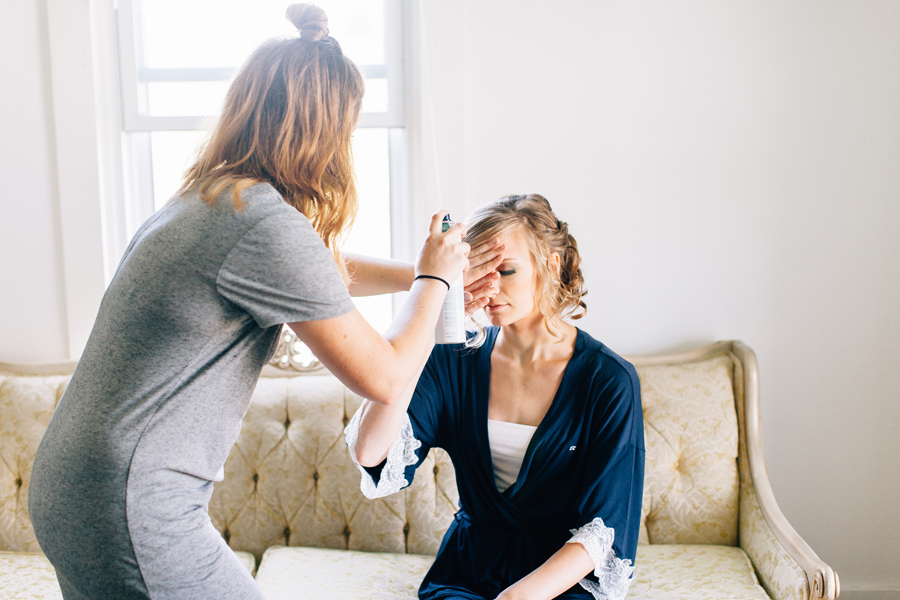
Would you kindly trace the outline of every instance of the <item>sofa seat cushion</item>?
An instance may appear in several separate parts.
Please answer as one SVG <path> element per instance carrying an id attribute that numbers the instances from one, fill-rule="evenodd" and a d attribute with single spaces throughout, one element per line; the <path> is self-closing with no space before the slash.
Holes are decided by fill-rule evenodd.
<path id="1" fill-rule="evenodd" d="M 272 546 L 264 553 L 256 579 L 267 600 L 294 600 L 299 597 L 309 600 L 326 599 L 383 600 L 389 599 L 406 600 L 416 600 L 419 585 L 434 560 L 434 556 L 409 554 L 367 552 L 319 548 Z"/>
<path id="2" fill-rule="evenodd" d="M 8 552 L 0 551 L 0 600 L 63 600 L 53 567 L 44 555 L 40 553 Z M 256 565 L 254 556 L 247 552 L 235 552 L 238 559 L 250 572 L 254 574 Z"/>
<path id="3" fill-rule="evenodd" d="M 0 552 L 0 598 L 7 599 L 46 600 L 62 600 L 62 595 L 52 566 L 43 554 L 37 553 L 9 552 Z"/>
<path id="4" fill-rule="evenodd" d="M 733 600 L 769 600 L 768 596 L 759 583 L 749 557 L 739 547 L 712 545 L 652 545 L 638 545 L 635 573 L 627 598 L 635 600 L 720 600 L 726 598 Z"/>
<path id="5" fill-rule="evenodd" d="M 257 576 L 257 582 L 268 600 L 287 600 L 297 598 L 301 589 L 305 600 L 348 598 L 363 600 L 415 600 L 419 585 L 433 560 L 432 556 L 275 546 L 268 549 L 264 555 Z M 768 596 L 759 584 L 748 557 L 740 548 L 710 545 L 640 545 L 638 549 L 635 577 L 627 597 L 634 600 L 768 600 Z"/>

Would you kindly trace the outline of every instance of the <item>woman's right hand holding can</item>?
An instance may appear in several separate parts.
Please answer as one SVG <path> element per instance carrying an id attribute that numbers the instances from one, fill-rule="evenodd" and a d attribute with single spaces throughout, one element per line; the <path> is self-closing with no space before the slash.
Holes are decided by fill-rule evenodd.
<path id="1" fill-rule="evenodd" d="M 444 217 L 449 212 L 445 210 L 441 210 L 433 215 L 430 223 L 428 236 L 419 253 L 415 266 L 415 277 L 426 276 L 439 279 L 447 283 L 454 281 L 468 268 L 468 255 L 470 248 L 468 243 L 460 241 L 466 235 L 466 226 L 461 223 L 454 223 L 446 232 L 442 232 L 442 222 Z"/>

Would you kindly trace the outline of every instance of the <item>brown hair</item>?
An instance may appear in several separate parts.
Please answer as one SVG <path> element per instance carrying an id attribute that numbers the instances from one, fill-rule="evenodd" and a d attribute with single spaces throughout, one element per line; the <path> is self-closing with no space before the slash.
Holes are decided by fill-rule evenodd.
<path id="1" fill-rule="evenodd" d="M 338 249 L 342 235 L 355 218 L 358 204 L 351 150 L 351 137 L 357 121 L 364 91 L 363 79 L 357 67 L 344 55 L 337 41 L 328 35 L 327 18 L 323 10 L 309 3 L 288 7 L 287 16 L 301 33 L 299 38 L 270 40 L 259 47 L 241 68 L 227 93 L 221 115 L 209 138 L 199 150 L 197 160 L 186 172 L 181 192 L 198 189 L 201 198 L 210 205 L 226 189 L 231 188 L 236 209 L 242 210 L 241 192 L 256 183 L 268 182 L 283 196 L 284 200 L 306 216 L 332 252 L 345 281 L 349 279 Z"/>
<path id="2" fill-rule="evenodd" d="M 556 218 L 547 199 L 537 194 L 523 195 L 510 195 L 476 209 L 467 220 L 467 234 L 465 241 L 474 247 L 513 229 L 519 229 L 523 233 L 535 266 L 538 282 L 538 308 L 545 317 L 548 331 L 555 334 L 559 332 L 558 324 L 564 318 L 581 319 L 586 313 L 587 308 L 583 298 L 587 293 L 580 265 L 581 259 L 575 238 L 568 232 L 568 224 Z M 559 272 L 551 267 L 551 257 L 556 252 L 560 258 Z M 481 341 L 476 341 L 471 345 L 478 345 Z"/>

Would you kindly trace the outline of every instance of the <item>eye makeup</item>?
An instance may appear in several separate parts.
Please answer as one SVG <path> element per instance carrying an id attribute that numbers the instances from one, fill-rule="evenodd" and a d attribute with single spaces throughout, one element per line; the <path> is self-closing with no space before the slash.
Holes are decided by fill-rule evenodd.
<path id="1" fill-rule="evenodd" d="M 497 272 L 502 276 L 508 276 L 516 273 L 516 269 L 512 268 L 507 270 L 502 270 L 498 269 Z"/>

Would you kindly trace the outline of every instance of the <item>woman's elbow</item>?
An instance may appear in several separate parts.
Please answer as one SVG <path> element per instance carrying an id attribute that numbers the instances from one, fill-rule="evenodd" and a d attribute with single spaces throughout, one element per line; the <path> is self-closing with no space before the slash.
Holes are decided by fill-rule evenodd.
<path id="1" fill-rule="evenodd" d="M 393 406 L 400 402 L 406 386 L 403 383 L 390 381 L 385 379 L 372 383 L 364 392 L 360 394 L 368 400 L 386 406 Z"/>
<path id="2" fill-rule="evenodd" d="M 356 449 L 356 457 L 359 465 L 367 468 L 376 467 L 382 463 L 386 457 L 386 452 L 375 449 L 358 443 Z"/>

